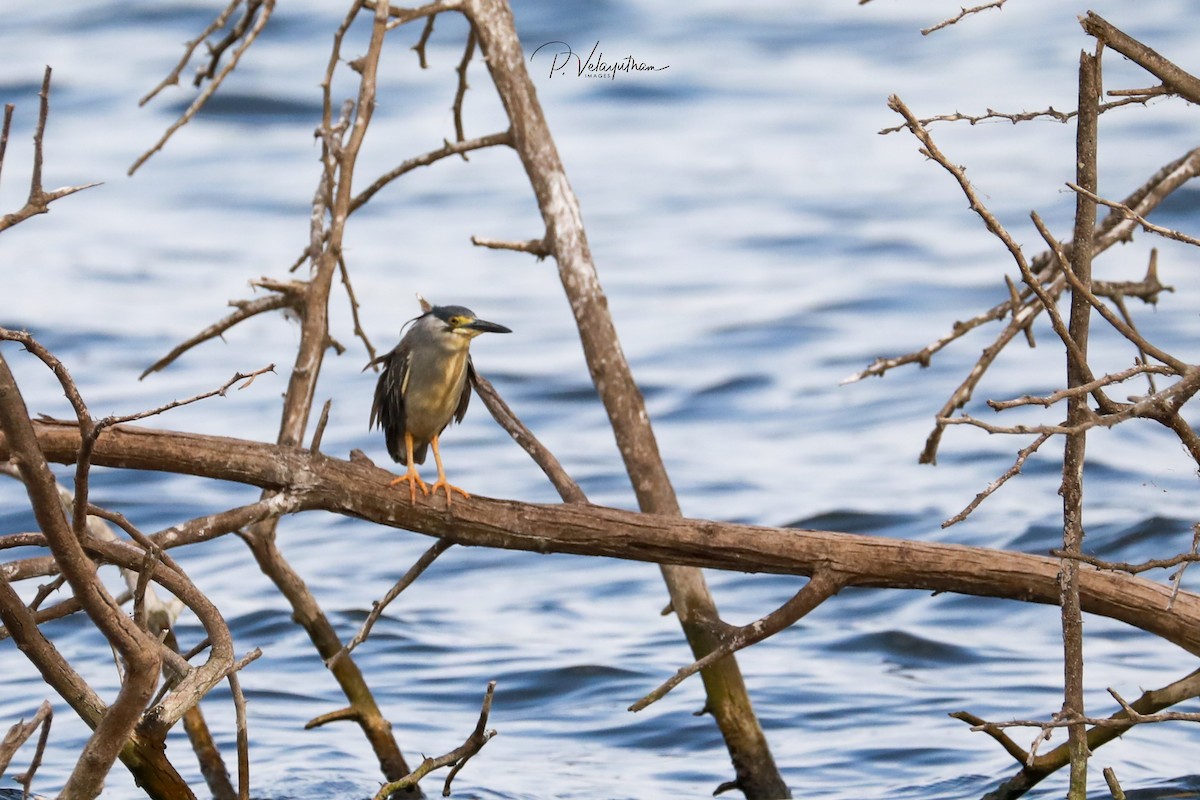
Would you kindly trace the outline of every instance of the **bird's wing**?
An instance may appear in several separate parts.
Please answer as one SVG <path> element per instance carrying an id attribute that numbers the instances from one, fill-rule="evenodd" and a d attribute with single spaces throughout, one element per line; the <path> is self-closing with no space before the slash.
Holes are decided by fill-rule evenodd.
<path id="1" fill-rule="evenodd" d="M 455 413 L 454 417 L 457 422 L 461 423 L 467 411 L 476 381 L 476 375 L 472 360 L 468 354 L 466 368 L 467 373 L 463 389 Z"/>
<path id="2" fill-rule="evenodd" d="M 396 462 L 405 463 L 406 457 L 404 435 L 406 421 L 405 402 L 409 365 L 409 348 L 403 342 L 378 360 L 383 363 L 383 369 L 376 386 L 369 422 L 369 430 L 378 423 L 384 432 L 389 453 Z"/>

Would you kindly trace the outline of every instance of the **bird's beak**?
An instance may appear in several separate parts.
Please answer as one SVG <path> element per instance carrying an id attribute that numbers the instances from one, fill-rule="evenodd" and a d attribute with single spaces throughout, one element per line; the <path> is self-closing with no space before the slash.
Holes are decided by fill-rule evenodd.
<path id="1" fill-rule="evenodd" d="M 460 327 L 480 333 L 488 332 L 497 333 L 511 333 L 511 329 L 499 324 L 484 320 L 477 319 Z"/>

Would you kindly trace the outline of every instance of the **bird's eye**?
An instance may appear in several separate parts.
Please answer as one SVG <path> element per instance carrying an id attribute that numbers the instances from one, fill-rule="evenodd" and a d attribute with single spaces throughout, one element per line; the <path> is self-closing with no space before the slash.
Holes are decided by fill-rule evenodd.
<path id="1" fill-rule="evenodd" d="M 467 321 L 465 317 L 461 316 L 453 316 L 449 319 L 449 323 L 452 328 L 456 328 L 461 326 Z"/>

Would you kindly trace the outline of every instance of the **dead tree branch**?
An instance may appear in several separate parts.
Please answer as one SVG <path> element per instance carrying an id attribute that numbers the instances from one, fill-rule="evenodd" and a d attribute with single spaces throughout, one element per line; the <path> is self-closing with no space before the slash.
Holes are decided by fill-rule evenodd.
<path id="1" fill-rule="evenodd" d="M 678 501 L 662 461 L 644 401 L 621 347 L 591 253 L 578 202 L 570 185 L 526 67 L 525 54 L 517 35 L 510 7 L 500 0 L 464 0 L 462 7 L 483 52 L 492 79 L 511 124 L 512 143 L 524 167 L 537 200 L 545 228 L 544 240 L 557 262 L 560 279 L 575 320 L 592 381 L 600 394 L 640 508 L 649 513 L 679 515 Z M 726 656 L 702 671 L 708 700 L 707 707 L 720 729 L 733 763 L 737 786 L 750 798 L 791 796 L 777 767 L 753 709 L 736 658 Z M 662 571 L 675 613 L 697 660 L 720 646 L 708 622 L 719 618 L 718 610 L 700 571 L 663 564 Z"/>
<path id="2" fill-rule="evenodd" d="M 1121 31 L 1090 10 L 1085 16 L 1080 18 L 1080 23 L 1085 31 L 1105 46 L 1118 52 L 1160 79 L 1167 88 L 1192 103 L 1200 103 L 1200 80 L 1184 70 L 1152 49 Z"/>
<path id="3" fill-rule="evenodd" d="M 171 124 L 157 142 L 129 167 L 127 174 L 132 175 L 151 157 L 163 148 L 176 131 L 191 121 L 215 93 L 262 31 L 274 10 L 274 0 L 247 0 L 247 13 L 222 42 L 210 47 L 210 59 L 208 68 L 197 75 L 196 82 L 197 86 L 206 78 L 210 81 L 177 120 Z M 188 44 L 184 58 L 172 73 L 157 87 L 142 99 L 142 104 L 146 103 L 167 85 L 177 84 L 179 74 L 199 43 L 224 25 L 230 13 L 243 0 L 233 0 L 230 5 L 199 38 Z M 217 72 L 216 67 L 224 50 L 234 43 L 238 43 L 227 64 Z"/>
<path id="4" fill-rule="evenodd" d="M 101 184 L 92 183 L 58 189 L 47 192 L 43 189 L 42 174 L 44 158 L 43 146 L 44 134 L 49 112 L 49 94 L 52 69 L 46 66 L 40 95 L 40 112 L 34 136 L 34 152 L 29 194 L 25 205 L 19 210 L 0 217 L 0 233 L 31 217 L 48 212 L 50 203 L 61 198 Z M 13 105 L 6 105 L 3 127 L 0 137 L 0 168 L 2 168 L 13 111 Z"/>
<path id="5" fill-rule="evenodd" d="M 41 763 L 53 716 L 53 712 L 49 701 L 43 701 L 29 722 L 22 720 L 12 726 L 0 742 L 0 775 L 4 774 L 17 750 L 26 741 L 40 728 L 41 732 L 28 768 L 20 776 L 14 776 L 14 780 L 21 784 L 25 797 L 30 794 L 33 777 Z"/>
<path id="6" fill-rule="evenodd" d="M 390 472 L 365 463 L 341 460 L 302 449 L 221 437 L 119 426 L 107 430 L 93 451 L 93 462 L 101 466 L 173 472 L 244 483 L 275 492 L 291 487 L 298 509 L 330 511 L 451 541 L 456 544 L 549 553 L 569 553 L 718 569 L 811 576 L 824 568 L 845 576 L 845 586 L 914 589 L 1006 598 L 1057 605 L 1060 559 L 966 546 L 823 531 L 743 525 L 633 512 L 585 504 L 538 505 L 474 496 L 454 504 L 452 514 L 425 504 L 409 504 L 406 493 L 393 491 Z M 1181 591 L 1171 606 L 1171 588 L 1145 579 L 1087 568 L 1080 571 L 1082 610 L 1116 619 L 1159 636 L 1200 656 L 1200 596 Z M 78 453 L 81 435 L 75 423 L 39 421 L 32 424 L 42 451 L 53 461 L 72 464 Z M 12 581 L 30 576 L 19 561 L 6 569 Z M 0 438 L 0 459 L 10 456 L 10 444 Z M 166 548 L 166 535 L 154 534 L 151 539 Z"/>
<path id="7" fill-rule="evenodd" d="M 451 783 L 456 775 L 475 754 L 479 752 L 488 741 L 496 735 L 496 731 L 486 728 L 490 712 L 496 681 L 488 682 L 478 722 L 474 730 L 463 744 L 446 754 L 436 758 L 425 758 L 419 766 L 411 773 L 398 780 L 386 784 L 375 794 L 375 800 L 386 800 L 396 792 L 416 787 L 420 780 L 430 772 L 441 767 L 450 766 L 451 770 L 444 783 L 442 796 L 449 796 Z"/>

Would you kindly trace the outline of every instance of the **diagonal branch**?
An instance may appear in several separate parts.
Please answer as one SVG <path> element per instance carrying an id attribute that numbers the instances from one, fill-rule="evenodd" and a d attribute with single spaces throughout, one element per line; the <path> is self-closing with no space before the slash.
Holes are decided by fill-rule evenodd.
<path id="1" fill-rule="evenodd" d="M 1138 64 L 1152 74 L 1159 78 L 1169 89 L 1192 103 L 1200 103 L 1200 80 L 1147 46 L 1117 28 L 1092 11 L 1088 11 L 1079 21 L 1084 30 L 1105 46 L 1109 47 Z"/>
<path id="2" fill-rule="evenodd" d="M 139 381 L 154 372 L 160 371 L 191 349 L 204 342 L 221 336 L 237 324 L 259 314 L 286 308 L 300 311 L 305 284 L 293 281 L 289 282 L 271 281 L 265 278 L 251 283 L 252 285 L 267 288 L 276 293 L 252 300 L 229 301 L 237 310 L 223 319 L 213 324 L 176 346 L 166 355 L 145 369 L 139 377 Z"/>
<path id="3" fill-rule="evenodd" d="M 690 665 L 679 670 L 668 680 L 629 707 L 630 712 L 641 711 L 663 697 L 687 678 L 723 657 L 764 640 L 789 627 L 845 587 L 845 578 L 830 570 L 818 570 L 799 592 L 782 606 L 761 619 L 744 626 L 726 628 L 723 633 L 723 640 L 721 645 Z"/>
<path id="4" fill-rule="evenodd" d="M 252 26 L 245 30 L 240 42 L 232 54 L 228 63 L 218 72 L 207 75 L 212 79 L 175 122 L 171 124 L 156 143 L 139 157 L 128 169 L 127 174 L 132 175 L 151 157 L 163 148 L 176 131 L 188 123 L 210 99 L 239 62 L 242 56 L 256 40 L 273 12 L 275 0 L 251 0 L 247 14 L 252 13 L 256 8 L 259 12 Z M 160 85 L 143 99 L 145 103 L 163 87 Z M 218 53 L 214 53 L 210 68 L 215 67 Z M 212 29 L 210 25 L 201 38 L 207 35 Z M 190 55 L 196 45 L 192 45 L 186 55 Z M 236 2 L 228 8 L 225 13 L 231 11 Z M 177 83 L 178 72 L 172 73 Z M 172 76 L 168 75 L 167 81 L 171 81 Z"/>
<path id="5" fill-rule="evenodd" d="M 366 641 L 374 625 L 382 615 L 387 606 L 417 579 L 436 559 L 439 555 L 451 547 L 453 543 L 440 539 L 430 547 L 380 600 L 374 603 L 372 610 L 356 635 L 342 650 L 326 661 L 328 667 L 336 660 L 350 653 L 359 645 Z"/>

